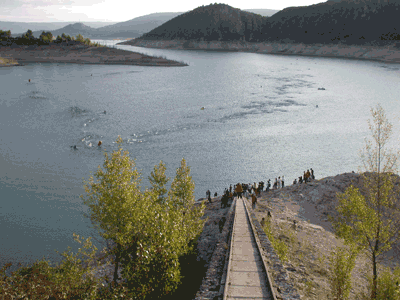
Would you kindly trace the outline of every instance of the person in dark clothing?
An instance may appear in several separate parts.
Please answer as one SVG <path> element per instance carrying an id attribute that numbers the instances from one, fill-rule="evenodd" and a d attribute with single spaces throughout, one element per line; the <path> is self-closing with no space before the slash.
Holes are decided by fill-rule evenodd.
<path id="1" fill-rule="evenodd" d="M 315 179 L 314 172 L 312 168 L 310 168 L 311 172 L 311 178 L 314 180 Z"/>
<path id="2" fill-rule="evenodd" d="M 224 209 L 227 205 L 228 201 L 228 196 L 224 194 L 221 199 L 221 208 L 223 207 Z"/>
<path id="3" fill-rule="evenodd" d="M 232 191 L 232 185 L 230 185 L 229 190 L 230 194 Z"/>
<path id="4" fill-rule="evenodd" d="M 217 197 L 218 193 L 217 195 L 217 192 L 215 192 L 214 197 Z"/>
<path id="5" fill-rule="evenodd" d="M 206 193 L 206 197 L 209 198 L 211 194 L 210 190 L 207 190 Z"/>
<path id="6" fill-rule="evenodd" d="M 254 192 L 252 195 L 252 209 L 255 209 L 256 207 L 257 198 Z"/>
<path id="7" fill-rule="evenodd" d="M 303 180 L 301 175 L 299 178 L 299 184 L 303 183 Z"/>
<path id="8" fill-rule="evenodd" d="M 297 184 L 297 179 L 295 179 L 294 178 L 293 185 Z"/>
<path id="9" fill-rule="evenodd" d="M 266 192 L 267 191 L 268 192 L 271 186 L 270 178 L 267 182 Z"/>
<path id="10" fill-rule="evenodd" d="M 284 188 L 284 177 L 283 175 L 281 180 L 282 188 Z"/>

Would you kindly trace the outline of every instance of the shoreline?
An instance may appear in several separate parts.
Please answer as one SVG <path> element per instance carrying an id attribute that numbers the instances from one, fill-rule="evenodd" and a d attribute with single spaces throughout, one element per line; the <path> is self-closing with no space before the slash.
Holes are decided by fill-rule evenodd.
<path id="1" fill-rule="evenodd" d="M 180 66 L 188 66 L 187 64 L 159 57 L 155 57 L 129 51 L 106 47 L 76 46 L 44 45 L 46 46 L 19 46 L 15 47 L 5 46 L 0 46 L 0 66 L 18 66 L 30 63 L 61 63 L 84 64 L 119 65 L 157 66 L 167 67 Z M 14 60 L 17 64 L 12 64 L 2 63 L 3 59 L 10 60 Z"/>
<path id="2" fill-rule="evenodd" d="M 374 61 L 389 63 L 400 63 L 400 49 L 393 46 L 379 47 L 372 46 L 354 45 L 330 44 L 311 44 L 281 43 L 255 43 L 240 41 L 225 42 L 223 41 L 199 41 L 177 40 L 144 40 L 136 39 L 118 44 L 149 48 L 187 50 L 231 51 L 238 52 L 246 52 L 264 54 L 289 55 L 315 57 L 343 58 L 350 59 Z"/>

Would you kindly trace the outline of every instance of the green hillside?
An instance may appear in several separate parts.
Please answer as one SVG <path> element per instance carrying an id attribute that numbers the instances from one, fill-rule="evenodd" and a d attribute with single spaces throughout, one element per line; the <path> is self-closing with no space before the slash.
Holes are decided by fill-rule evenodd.
<path id="1" fill-rule="evenodd" d="M 140 37 L 141 40 L 193 40 L 216 41 L 231 41 L 244 40 L 250 42 L 289 42 L 310 44 L 319 43 L 333 43 L 375 45 L 382 45 L 391 44 L 396 40 L 400 39 L 400 20 L 399 16 L 400 0 L 343 0 L 339 2 L 335 0 L 309 6 L 295 7 L 290 7 L 276 13 L 270 17 L 266 17 L 245 11 L 223 4 L 213 4 L 206 6 L 202 6 L 174 18 Z"/>

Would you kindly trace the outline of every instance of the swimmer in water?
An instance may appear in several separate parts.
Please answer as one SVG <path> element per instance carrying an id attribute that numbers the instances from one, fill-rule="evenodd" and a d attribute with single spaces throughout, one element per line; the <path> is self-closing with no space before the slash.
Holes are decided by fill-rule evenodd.
<path id="1" fill-rule="evenodd" d="M 106 110 L 104 110 L 104 114 L 106 114 Z"/>
<path id="2" fill-rule="evenodd" d="M 72 146 L 69 146 L 75 150 L 77 150 L 77 149 L 76 145 Z"/>
<path id="3" fill-rule="evenodd" d="M 31 82 L 31 79 L 29 79 L 29 82 Z"/>
<path id="4" fill-rule="evenodd" d="M 99 141 L 98 144 L 99 148 L 101 146 L 102 142 L 103 141 Z"/>

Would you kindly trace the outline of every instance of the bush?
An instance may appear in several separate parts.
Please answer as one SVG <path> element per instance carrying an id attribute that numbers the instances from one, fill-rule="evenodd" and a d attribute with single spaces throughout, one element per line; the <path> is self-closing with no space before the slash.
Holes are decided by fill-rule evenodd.
<path id="1" fill-rule="evenodd" d="M 273 246 L 274 249 L 279 257 L 281 261 L 285 262 L 288 261 L 287 252 L 288 254 L 288 248 L 284 241 L 282 241 L 274 237 L 274 234 L 272 225 L 270 220 L 267 220 L 263 229 L 267 236 Z"/>
<path id="2" fill-rule="evenodd" d="M 331 254 L 330 263 L 331 263 L 329 280 L 332 296 L 334 300 L 343 300 L 348 299 L 351 288 L 351 272 L 355 265 L 355 261 L 357 254 L 352 247 L 350 250 L 341 247 L 337 247 Z"/>

